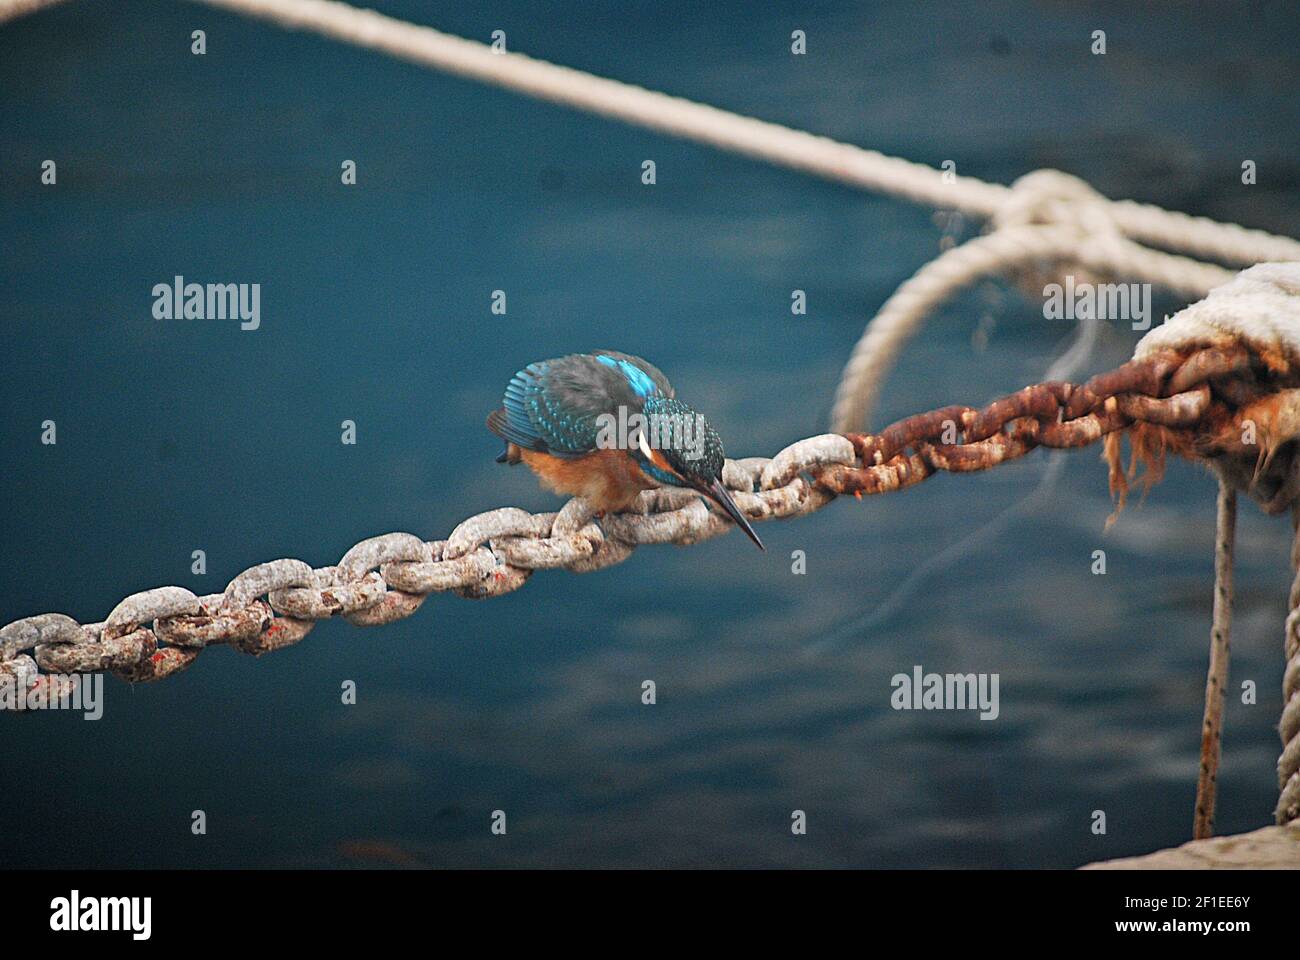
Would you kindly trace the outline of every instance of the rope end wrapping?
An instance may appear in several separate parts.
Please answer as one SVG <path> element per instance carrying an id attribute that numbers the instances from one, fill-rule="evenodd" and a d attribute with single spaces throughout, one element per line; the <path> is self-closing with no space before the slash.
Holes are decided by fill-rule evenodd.
<path id="1" fill-rule="evenodd" d="M 1268 513 L 1277 514 L 1292 508 L 1300 499 L 1294 439 L 1300 436 L 1300 262 L 1263 263 L 1245 270 L 1146 335 L 1134 350 L 1135 363 L 1172 356 L 1192 358 L 1169 380 L 1169 391 L 1175 392 L 1196 379 L 1209 384 L 1220 403 L 1213 404 L 1194 432 L 1173 429 L 1164 424 L 1138 421 L 1128 433 L 1132 458 L 1127 472 L 1119 468 L 1119 438 L 1108 441 L 1106 452 L 1113 487 L 1122 499 L 1139 463 L 1146 467 L 1146 486 L 1159 479 L 1166 453 L 1211 464 L 1233 489 L 1247 494 Z"/>
<path id="2" fill-rule="evenodd" d="M 1134 359 L 1142 359 L 1161 350 L 1185 350 L 1193 346 L 1244 345 L 1276 372 L 1284 372 L 1300 360 L 1300 261 L 1260 263 L 1239 272 L 1228 282 L 1216 287 L 1203 299 L 1190 305 L 1142 338 L 1135 349 Z"/>

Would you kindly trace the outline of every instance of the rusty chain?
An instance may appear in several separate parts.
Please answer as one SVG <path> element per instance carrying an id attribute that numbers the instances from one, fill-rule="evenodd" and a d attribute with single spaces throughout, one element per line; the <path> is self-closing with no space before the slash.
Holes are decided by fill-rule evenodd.
<path id="1" fill-rule="evenodd" d="M 298 559 L 279 559 L 251 567 L 234 578 L 222 593 L 199 596 L 180 586 L 161 587 L 128 596 L 100 623 L 82 625 L 64 614 L 51 613 L 20 619 L 0 629 L 0 678 L 56 694 L 81 673 L 106 671 L 132 683 L 158 680 L 186 669 L 206 647 L 224 643 L 255 657 L 299 642 L 319 621 L 339 616 L 358 626 L 377 626 L 408 617 L 435 591 L 476 599 L 495 597 L 520 589 L 536 569 L 589 572 L 623 562 L 639 544 L 691 544 L 725 533 L 733 525 L 689 491 L 665 488 L 644 492 L 629 511 L 594 521 L 588 504 L 576 498 L 554 513 L 531 514 L 519 508 L 500 508 L 466 519 L 444 540 L 427 542 L 410 533 L 390 533 L 356 543 L 336 565 L 315 569 Z M 800 440 L 772 457 L 727 461 L 722 478 L 746 516 L 755 521 L 794 517 L 817 511 L 841 494 L 876 494 L 905 489 L 941 471 L 961 473 L 986 469 L 1019 458 L 1037 447 L 1078 448 L 1140 423 L 1185 436 L 1202 456 L 1224 448 L 1222 426 L 1248 404 L 1277 389 L 1263 364 L 1241 348 L 1205 348 L 1185 355 L 1169 352 L 1130 362 L 1079 385 L 1053 381 L 1030 386 L 979 409 L 953 405 L 906 418 L 875 434 L 828 434 Z"/>

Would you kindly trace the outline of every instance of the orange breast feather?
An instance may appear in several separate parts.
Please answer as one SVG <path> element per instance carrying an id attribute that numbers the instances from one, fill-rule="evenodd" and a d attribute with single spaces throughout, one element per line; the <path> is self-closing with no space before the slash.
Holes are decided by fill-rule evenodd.
<path id="1" fill-rule="evenodd" d="M 644 476 L 631 456 L 619 449 L 598 450 L 581 457 L 569 459 L 555 457 L 549 454 L 520 449 L 522 459 L 537 476 L 543 485 L 554 492 L 565 495 L 586 497 L 600 512 L 620 510 L 625 507 L 643 490 L 653 488 L 656 484 Z"/>

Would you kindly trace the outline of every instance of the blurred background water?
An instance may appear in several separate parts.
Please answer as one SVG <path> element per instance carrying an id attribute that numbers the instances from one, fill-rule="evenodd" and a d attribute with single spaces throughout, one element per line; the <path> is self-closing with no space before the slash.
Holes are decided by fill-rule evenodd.
<path id="1" fill-rule="evenodd" d="M 940 244 L 932 212 L 454 79 L 366 52 L 185 3 L 71 3 L 0 28 L 0 242 L 4 246 L 0 622 L 53 609 L 97 621 L 126 593 L 169 582 L 212 593 L 250 563 L 285 555 L 330 564 L 358 539 L 394 529 L 440 538 L 465 516 L 500 505 L 556 509 L 525 471 L 501 468 L 482 421 L 519 365 L 571 351 L 610 346 L 651 357 L 715 423 L 735 456 L 766 454 L 824 427 L 840 368 L 867 318 Z M 412 619 L 377 630 L 325 622 L 297 646 L 256 661 L 219 647 L 167 682 L 133 688 L 109 678 L 102 721 L 55 714 L 6 719 L 0 732 L 0 774 L 9 828 L 0 832 L 0 861 L 13 866 L 586 866 L 1065 867 L 1179 843 L 1190 835 L 1211 598 L 1213 479 L 1186 463 L 1104 535 L 1111 504 L 1095 450 L 1068 455 L 1055 492 L 879 616 L 872 616 L 920 563 L 1026 497 L 1044 475 L 1045 457 L 763 527 L 765 556 L 736 533 L 686 550 L 646 547 L 625 564 L 591 576 L 540 573 L 521 592 L 483 604 L 436 595 Z M 1295 235 L 1298 217 L 1296 13 L 1293 4 L 1060 3 L 662 4 L 376 2 L 380 10 L 480 40 L 501 28 L 513 49 L 584 69 L 1001 182 L 1046 165 L 1078 174 L 1106 193 Z M 1288 525 L 1242 507 L 1232 675 L 1220 785 L 1219 829 L 1245 831 L 1272 819 Z M 980 403 L 1039 378 L 1073 333 L 1011 287 L 989 283 L 944 308 L 907 350 L 889 380 L 874 424 L 946 402 Z M 891 711 L 889 678 L 913 667 L 1001 674 L 1001 716 Z M 152 286 L 174 277 L 262 284 L 262 326 L 152 319 Z M 1108 326 L 1084 374 L 1123 362 L 1139 335 Z M 508 811 L 508 837 L 488 833 L 491 810 Z M 39 185 L 40 161 L 58 161 L 57 187 Z M 790 810 L 807 811 L 809 835 L 791 837 Z M 808 55 L 789 55 L 794 28 L 808 31 Z M 790 315 L 794 288 L 808 291 L 808 316 Z M 343 159 L 358 161 L 357 186 L 339 184 Z M 341 420 L 357 422 L 357 446 L 339 444 Z M 1089 54 L 1092 30 L 1107 30 L 1108 54 Z M 38 443 L 44 419 L 58 422 L 57 446 Z M 488 312 L 496 288 L 508 291 L 508 316 Z M 790 551 L 807 551 L 807 576 L 791 575 Z M 1259 686 L 1254 707 L 1232 693 L 1247 679 Z M 1258 185 L 1240 184 L 1242 160 L 1258 162 Z M 207 31 L 207 55 L 190 54 L 191 30 Z M 640 704 L 642 680 L 657 681 L 658 705 Z M 193 550 L 207 551 L 207 576 L 189 573 Z M 658 184 L 640 184 L 642 160 L 656 160 Z M 208 835 L 190 835 L 194 809 L 207 812 Z M 342 681 L 357 682 L 358 704 L 340 705 Z M 1106 811 L 1108 834 L 1090 833 L 1091 811 Z M 1089 572 L 1094 549 L 1107 551 L 1107 575 Z M 1182 305 L 1157 295 L 1156 319 Z"/>

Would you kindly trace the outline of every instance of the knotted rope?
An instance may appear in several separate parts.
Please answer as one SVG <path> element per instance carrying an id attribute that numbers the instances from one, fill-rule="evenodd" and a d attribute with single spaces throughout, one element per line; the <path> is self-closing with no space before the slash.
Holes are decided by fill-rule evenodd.
<path id="1" fill-rule="evenodd" d="M 1091 276 L 1111 277 L 1132 275 L 1196 299 L 1231 279 L 1234 273 L 1221 267 L 1143 247 L 1124 235 L 1118 205 L 1101 196 L 1082 180 L 1055 170 L 1039 170 L 1018 179 L 992 219 L 992 231 L 941 253 L 900 286 L 868 324 L 845 366 L 836 392 L 831 419 L 833 431 L 852 430 L 863 425 L 898 354 L 937 306 L 979 279 L 1032 273 L 1041 287 L 1044 266 L 1072 265 Z"/>

